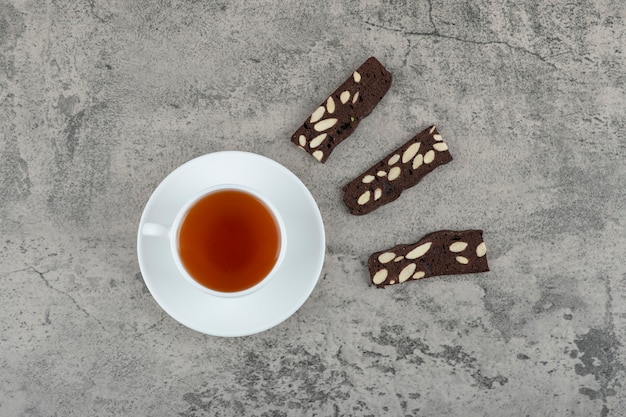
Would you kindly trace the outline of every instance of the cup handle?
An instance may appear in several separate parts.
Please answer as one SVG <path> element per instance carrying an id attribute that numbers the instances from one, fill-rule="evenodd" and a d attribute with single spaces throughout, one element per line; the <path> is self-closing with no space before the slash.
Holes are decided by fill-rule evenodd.
<path id="1" fill-rule="evenodd" d="M 171 228 L 172 227 L 154 223 L 145 223 L 142 228 L 142 233 L 144 236 L 163 237 L 168 237 L 170 234 Z"/>

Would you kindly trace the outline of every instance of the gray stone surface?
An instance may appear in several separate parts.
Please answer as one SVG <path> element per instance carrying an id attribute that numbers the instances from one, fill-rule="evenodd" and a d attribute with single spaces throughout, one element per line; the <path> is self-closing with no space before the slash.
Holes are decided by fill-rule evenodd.
<path id="1" fill-rule="evenodd" d="M 622 1 L 340 1 L 311 3 L 292 1 L 0 1 L 0 416 L 230 416 L 354 415 L 391 416 L 626 416 L 624 385 L 626 374 L 626 133 L 626 7 Z M 136 259 L 135 236 L 140 213 L 153 188 L 175 167 L 198 155 L 225 149 L 250 151 L 269 156 L 291 169 L 306 183 L 320 206 L 327 233 L 327 257 L 319 284 L 303 307 L 283 324 L 256 336 L 227 339 L 207 336 L 182 327 L 161 310 L 144 286 Z M 371 252 L 445 228 L 484 228 L 492 271 L 484 274 L 429 279 L 379 291 L 369 286 L 365 262 Z M 323 166 L 288 142 L 300 122 L 369 55 L 377 56 L 395 76 L 391 90 L 371 115 Z M 364 217 L 349 216 L 341 202 L 340 185 L 432 122 L 440 128 L 456 160 L 440 168 L 396 202 Z"/>

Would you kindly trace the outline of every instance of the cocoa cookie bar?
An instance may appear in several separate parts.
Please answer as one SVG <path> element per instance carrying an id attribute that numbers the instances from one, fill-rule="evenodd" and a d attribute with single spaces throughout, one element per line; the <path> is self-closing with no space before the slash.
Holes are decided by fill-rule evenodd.
<path id="1" fill-rule="evenodd" d="M 292 136 L 291 141 L 314 157 L 323 164 L 337 145 L 353 133 L 362 119 L 369 115 L 389 89 L 392 81 L 391 75 L 376 58 L 370 57 L 334 92 L 321 104 Z"/>
<path id="2" fill-rule="evenodd" d="M 355 215 L 364 215 L 376 209 L 397 199 L 404 190 L 415 185 L 426 175 L 440 165 L 450 162 L 452 158 L 447 146 L 435 126 L 431 126 L 418 134 L 406 143 L 388 155 L 342 188 L 344 202 L 350 212 Z"/>
<path id="3" fill-rule="evenodd" d="M 467 230 L 463 231 L 442 230 L 427 235 L 415 243 L 406 245 L 402 244 L 389 249 L 372 254 L 367 262 L 372 283 L 379 288 L 412 280 L 416 280 L 433 276 L 476 273 L 489 271 L 486 255 L 486 246 L 483 240 L 482 230 Z"/>

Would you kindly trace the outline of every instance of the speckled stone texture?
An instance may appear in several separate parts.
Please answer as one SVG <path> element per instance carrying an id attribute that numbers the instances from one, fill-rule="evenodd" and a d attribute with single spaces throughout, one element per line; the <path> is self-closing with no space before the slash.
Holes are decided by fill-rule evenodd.
<path id="1" fill-rule="evenodd" d="M 334 416 L 626 416 L 626 217 L 626 5 L 621 1 L 325 1 L 72 1 L 0 0 L 0 416 Z M 266 155 L 287 166 L 306 183 L 320 206 L 327 233 L 327 255 L 320 282 L 307 302 L 294 316 L 271 330 L 250 337 L 225 339 L 203 335 L 181 326 L 161 310 L 144 286 L 136 259 L 135 234 L 142 208 L 156 185 L 174 168 L 193 157 L 217 150 L 244 150 Z M 367 257 L 376 250 L 414 241 L 435 229 L 484 229 L 491 273 L 435 278 L 379 290 L 368 285 Z M 377 108 L 323 166 L 289 142 L 290 135 L 326 96 L 371 54 L 393 73 L 395 83 Z M 348 214 L 341 200 L 341 186 L 429 124 L 437 124 L 455 160 L 435 171 L 396 201 L 362 218 Z"/>

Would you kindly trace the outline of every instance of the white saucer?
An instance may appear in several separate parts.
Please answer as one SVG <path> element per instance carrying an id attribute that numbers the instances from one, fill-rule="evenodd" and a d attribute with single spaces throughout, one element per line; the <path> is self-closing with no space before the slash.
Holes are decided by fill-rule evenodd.
<path id="1" fill-rule="evenodd" d="M 152 194 L 145 207 L 140 222 L 137 244 L 140 269 L 147 287 L 156 301 L 169 315 L 182 324 L 196 331 L 215 336 L 242 336 L 261 332 L 277 325 L 287 319 L 302 306 L 313 290 L 320 276 L 325 254 L 325 236 L 322 218 L 317 205 L 307 188 L 291 171 L 273 160 L 256 154 L 236 151 L 226 151 L 208 154 L 194 159 L 180 166 L 165 178 Z M 177 268 L 171 253 L 168 238 L 145 236 L 141 233 L 143 223 L 171 224 L 177 213 L 189 198 L 204 188 L 223 183 L 240 184 L 258 190 L 272 202 L 284 221 L 288 244 L 286 254 L 276 276 L 262 288 L 247 296 L 236 298 L 227 298 L 210 295 L 199 290 L 186 281 Z"/>

